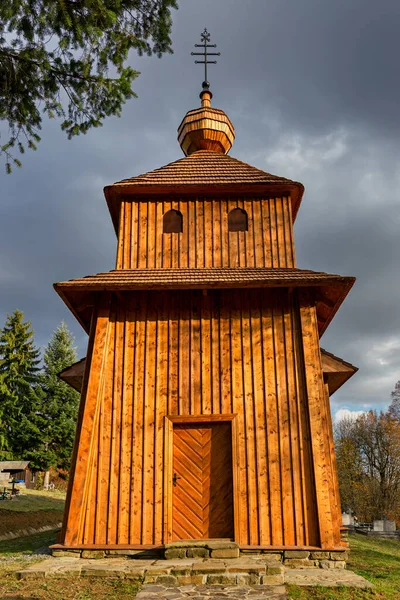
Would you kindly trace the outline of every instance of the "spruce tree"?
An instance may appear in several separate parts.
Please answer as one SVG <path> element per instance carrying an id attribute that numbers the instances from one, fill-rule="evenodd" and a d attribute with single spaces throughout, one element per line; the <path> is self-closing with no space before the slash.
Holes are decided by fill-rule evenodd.
<path id="1" fill-rule="evenodd" d="M 41 433 L 39 409 L 41 401 L 41 390 L 39 384 L 39 373 L 40 353 L 34 343 L 32 324 L 28 321 L 24 322 L 24 314 L 16 309 L 13 314 L 8 316 L 4 327 L 0 332 L 0 418 L 3 422 L 2 445 L 5 451 L 12 454 L 13 458 L 26 459 L 37 446 L 39 442 Z"/>
<path id="2" fill-rule="evenodd" d="M 20 160 L 15 157 L 15 150 L 24 153 L 26 148 L 35 149 L 40 137 L 43 116 L 61 119 L 61 128 L 69 137 L 85 133 L 92 128 L 101 126 L 106 117 L 114 115 L 120 116 L 123 105 L 130 98 L 136 96 L 131 86 L 139 73 L 131 67 L 132 53 L 161 56 L 172 51 L 171 44 L 172 9 L 178 8 L 175 0 L 3 0 L 0 3 L 0 121 L 4 121 L 7 138 L 3 139 L 0 134 L 0 155 L 6 159 L 6 168 L 9 173 L 13 164 L 21 166 Z"/>
<path id="3" fill-rule="evenodd" d="M 41 451 L 37 455 L 37 460 L 45 471 L 51 466 L 67 470 L 69 469 L 74 439 L 79 401 L 79 393 L 73 389 L 59 378 L 59 373 L 64 369 L 72 365 L 77 359 L 73 338 L 64 321 L 54 332 L 44 352 L 44 365 L 42 377 L 42 388 L 44 396 L 41 412 L 45 422 Z"/>

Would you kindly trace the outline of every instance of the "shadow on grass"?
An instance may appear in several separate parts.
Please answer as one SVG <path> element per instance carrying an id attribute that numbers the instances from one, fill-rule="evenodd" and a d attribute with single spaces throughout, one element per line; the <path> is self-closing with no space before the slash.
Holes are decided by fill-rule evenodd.
<path id="1" fill-rule="evenodd" d="M 55 529 L 25 537 L 17 538 L 12 540 L 8 540 L 0 542 L 0 555 L 29 554 L 47 553 L 48 546 L 56 543 L 56 535 L 59 529 Z"/>
<path id="2" fill-rule="evenodd" d="M 29 597 L 21 595 L 5 595 L 7 596 L 3 596 L 4 600 L 37 600 L 37 595 L 36 597 L 30 596 Z"/>

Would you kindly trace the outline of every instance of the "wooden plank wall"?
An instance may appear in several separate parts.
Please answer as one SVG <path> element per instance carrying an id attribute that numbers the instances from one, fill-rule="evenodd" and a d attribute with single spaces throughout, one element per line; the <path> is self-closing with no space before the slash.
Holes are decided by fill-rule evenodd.
<path id="1" fill-rule="evenodd" d="M 202 199 L 163 201 L 158 200 L 123 202 L 121 206 L 119 239 L 116 269 L 152 268 L 252 267 L 262 267 L 287 268 L 296 267 L 290 197 L 268 199 L 254 198 L 225 200 Z M 238 207 L 246 211 L 248 216 L 248 232 L 228 232 L 228 212 Z M 171 209 L 178 210 L 183 214 L 183 232 L 163 234 L 163 215 Z"/>
<path id="2" fill-rule="evenodd" d="M 326 547 L 336 545 L 335 520 L 332 509 L 335 489 L 330 458 L 326 398 L 318 362 L 302 344 L 301 329 L 307 338 L 306 344 L 319 344 L 313 303 L 298 305 L 290 290 L 258 290 L 209 290 L 207 296 L 200 290 L 172 292 L 126 292 L 99 306 L 99 317 L 95 331 L 94 349 L 74 481 L 66 515 L 63 543 L 72 545 L 93 544 L 135 544 L 148 545 L 165 543 L 170 533 L 164 527 L 167 484 L 163 475 L 165 415 L 236 414 L 237 440 L 238 528 L 234 537 L 241 545 L 286 546 L 320 546 L 319 518 L 324 524 L 322 544 Z M 325 486 L 318 494 L 315 488 L 315 480 Z M 309 415 L 320 411 L 311 427 Z M 324 464 L 315 468 L 313 455 Z"/>

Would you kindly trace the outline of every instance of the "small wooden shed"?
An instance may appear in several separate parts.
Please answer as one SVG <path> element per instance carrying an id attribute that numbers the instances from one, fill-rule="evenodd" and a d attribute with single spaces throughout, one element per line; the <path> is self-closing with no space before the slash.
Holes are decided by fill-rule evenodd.
<path id="1" fill-rule="evenodd" d="M 260 170 L 227 155 L 234 140 L 234 127 L 224 112 L 211 107 L 211 92 L 203 90 L 201 107 L 186 114 L 177 132 L 185 157 L 157 170 L 105 187 L 105 195 L 118 238 L 115 270 L 54 285 L 57 292 L 89 334 L 88 357 L 61 375 L 83 391 L 63 527 L 59 540 L 61 546 L 77 548 L 155 548 L 175 540 L 223 538 L 236 541 L 243 548 L 302 548 L 341 549 L 341 515 L 328 396 L 357 370 L 351 365 L 321 350 L 319 341 L 353 284 L 354 278 L 300 269 L 296 265 L 293 225 L 304 192 L 301 184 Z"/>
<path id="2" fill-rule="evenodd" d="M 3 485 L 7 486 L 9 481 L 14 478 L 17 481 L 23 482 L 28 489 L 34 487 L 34 482 L 35 476 L 33 472 L 29 468 L 30 461 L 19 461 L 0 461 L 0 489 Z"/>

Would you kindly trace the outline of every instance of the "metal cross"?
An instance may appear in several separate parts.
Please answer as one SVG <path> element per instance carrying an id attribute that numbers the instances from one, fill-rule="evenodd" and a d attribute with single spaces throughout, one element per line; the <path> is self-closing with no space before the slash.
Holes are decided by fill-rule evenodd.
<path id="1" fill-rule="evenodd" d="M 204 64 L 205 72 L 205 79 L 202 85 L 203 89 L 209 89 L 210 85 L 207 78 L 207 64 L 215 64 L 218 62 L 215 60 L 208 60 L 208 56 L 220 56 L 220 52 L 207 52 L 208 48 L 215 48 L 218 46 L 215 44 L 209 44 L 210 40 L 210 35 L 205 27 L 205 29 L 201 35 L 201 40 L 204 44 L 195 44 L 195 48 L 203 48 L 205 52 L 191 52 L 191 56 L 203 56 L 205 60 L 195 60 L 195 64 Z"/>

